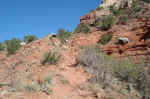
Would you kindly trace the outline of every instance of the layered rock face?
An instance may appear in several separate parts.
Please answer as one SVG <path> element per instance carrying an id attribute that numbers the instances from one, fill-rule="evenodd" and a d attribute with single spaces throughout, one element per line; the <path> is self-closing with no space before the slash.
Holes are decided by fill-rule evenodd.
<path id="1" fill-rule="evenodd" d="M 136 61 L 139 57 L 143 56 L 149 59 L 150 59 L 150 20 L 149 20 L 143 17 L 149 17 L 150 15 L 150 14 L 146 12 L 150 11 L 150 6 L 145 6 L 147 10 L 144 13 L 140 19 L 136 18 L 132 19 L 128 19 L 130 20 L 127 25 L 116 25 L 112 27 L 112 29 L 108 30 L 112 32 L 113 32 L 113 37 L 111 41 L 106 45 L 101 47 L 101 50 L 106 53 L 114 56 L 121 57 L 130 56 L 135 58 Z M 101 3 L 100 7 L 107 8 L 105 9 L 97 10 L 95 12 L 91 12 L 87 14 L 86 15 L 81 17 L 80 20 L 81 24 L 86 24 L 90 25 L 95 23 L 97 17 L 102 17 L 100 16 L 106 15 L 106 12 L 110 9 L 107 9 L 110 6 L 115 4 L 116 6 L 120 6 L 120 7 L 127 3 L 128 7 L 130 7 L 130 6 L 134 0 L 103 0 L 102 5 Z M 123 39 L 125 39 L 127 42 L 124 44 L 120 44 L 116 43 L 120 38 Z M 107 31 L 102 31 L 100 35 L 102 35 L 104 34 L 109 31 Z M 145 9 L 144 6 L 143 9 Z"/>
<path id="2" fill-rule="evenodd" d="M 89 13 L 85 15 L 80 17 L 80 23 L 83 24 L 90 24 L 91 25 L 95 23 L 96 17 L 94 13 Z"/>
<path id="3" fill-rule="evenodd" d="M 132 31 L 130 31 L 123 33 L 115 33 L 113 39 L 110 43 L 105 46 L 104 46 L 101 48 L 103 52 L 108 53 L 106 54 L 117 56 L 123 57 L 127 57 L 129 56 L 134 58 L 132 59 L 138 60 L 142 56 L 149 60 L 150 58 L 150 21 L 141 19 L 139 21 L 143 23 L 145 23 L 139 27 L 134 28 Z M 130 39 L 128 40 L 130 41 L 125 44 L 118 44 L 113 42 L 117 42 L 119 37 L 124 37 Z"/>

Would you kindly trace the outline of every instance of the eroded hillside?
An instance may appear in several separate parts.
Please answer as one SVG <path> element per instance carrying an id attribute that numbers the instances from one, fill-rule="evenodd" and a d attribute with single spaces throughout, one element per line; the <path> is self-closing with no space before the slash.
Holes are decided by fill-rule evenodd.
<path id="1" fill-rule="evenodd" d="M 15 49 L 9 54 L 7 51 L 11 51 L 11 43 L 9 45 L 9 41 L 6 42 L 6 48 L 2 51 L 0 51 L 0 99 L 149 99 L 150 95 L 150 89 L 149 85 L 150 81 L 149 67 L 150 43 L 150 6 L 149 1 L 143 0 L 137 2 L 133 0 L 133 3 L 124 4 L 120 3 L 117 6 L 113 5 L 107 6 L 107 9 L 103 8 L 103 6 L 100 6 L 87 14 L 88 15 L 81 16 L 80 23 L 77 27 L 74 32 L 70 32 L 62 30 L 59 31 L 57 35 L 54 34 L 45 36 L 44 38 L 38 40 L 34 38 L 36 40 L 31 42 L 31 39 L 25 38 L 30 42 L 25 43 L 21 43 L 21 47 Z M 10 49 L 8 50 L 8 45 L 10 46 Z M 15 39 L 16 43 L 18 41 Z"/>

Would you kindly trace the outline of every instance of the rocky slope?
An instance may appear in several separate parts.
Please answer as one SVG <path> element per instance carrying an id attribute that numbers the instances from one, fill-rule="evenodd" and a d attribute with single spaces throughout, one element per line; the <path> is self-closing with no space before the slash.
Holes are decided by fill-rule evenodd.
<path id="1" fill-rule="evenodd" d="M 109 8 L 109 6 L 117 2 L 117 6 L 122 5 L 123 0 L 119 0 L 119 2 L 115 0 L 104 0 L 102 5 L 100 6 L 108 9 L 102 9 L 100 8 L 88 13 L 80 18 L 80 24 L 86 24 L 90 30 L 87 34 L 81 31 L 80 33 L 73 33 L 66 41 L 66 43 L 62 43 L 55 35 L 49 35 L 41 39 L 28 44 L 22 46 L 15 54 L 8 57 L 6 51 L 0 52 L 0 99 L 108 99 L 112 98 L 119 99 L 142 99 L 137 91 L 131 92 L 128 87 L 123 85 L 127 83 L 118 82 L 116 87 L 114 83 L 114 88 L 112 92 L 110 87 L 106 90 L 98 85 L 89 83 L 89 81 L 92 75 L 83 68 L 83 64 L 79 64 L 77 58 L 82 47 L 92 45 L 97 45 L 100 50 L 106 54 L 113 57 L 122 58 L 132 57 L 136 62 L 142 57 L 143 57 L 149 61 L 150 56 L 150 19 L 149 21 L 150 13 L 150 5 L 146 4 L 143 9 L 140 13 L 140 18 L 129 18 L 127 24 L 119 24 L 115 23 L 109 30 L 103 30 L 95 26 L 97 19 L 105 15 L 113 15 Z M 48 64 L 42 65 L 43 56 L 47 51 L 56 51 L 61 57 L 57 65 Z M 105 45 L 100 44 L 103 35 L 108 35 L 106 34 L 113 33 L 111 40 Z M 127 7 L 130 7 L 131 2 L 129 2 Z M 115 16 L 115 19 L 118 20 L 118 16 Z M 121 38 L 125 39 L 126 42 Z"/>

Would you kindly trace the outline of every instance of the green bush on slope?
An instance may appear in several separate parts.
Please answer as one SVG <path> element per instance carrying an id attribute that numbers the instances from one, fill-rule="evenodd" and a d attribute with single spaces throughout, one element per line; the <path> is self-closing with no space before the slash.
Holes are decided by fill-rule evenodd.
<path id="1" fill-rule="evenodd" d="M 58 53 L 50 51 L 48 53 L 47 51 L 44 55 L 43 59 L 41 63 L 44 65 L 47 63 L 49 64 L 56 65 L 58 62 L 61 56 L 59 55 L 58 54 Z"/>
<path id="2" fill-rule="evenodd" d="M 20 42 L 22 41 L 18 40 L 20 39 L 14 38 L 11 40 L 7 40 L 6 43 L 7 47 L 8 55 L 14 54 L 16 51 L 17 50 L 20 48 Z"/>
<path id="3" fill-rule="evenodd" d="M 119 19 L 118 24 L 126 25 L 128 20 L 128 17 L 126 16 L 120 16 Z"/>
<path id="4" fill-rule="evenodd" d="M 113 33 L 110 33 L 106 35 L 103 34 L 101 37 L 100 43 L 103 45 L 105 45 L 110 42 L 113 36 Z"/>
<path id="5" fill-rule="evenodd" d="M 143 0 L 144 2 L 149 3 L 150 3 L 150 0 Z"/>
<path id="6" fill-rule="evenodd" d="M 127 84 L 132 86 L 132 88 L 137 89 L 142 97 L 144 98 L 142 99 L 148 99 L 150 96 L 150 70 L 144 68 L 144 62 L 138 63 L 140 64 L 135 64 L 129 59 L 116 60 L 112 58 L 109 56 L 105 55 L 99 51 L 100 50 L 96 47 L 93 47 L 89 46 L 84 48 L 80 51 L 80 52 L 77 58 L 78 63 L 82 64 L 92 76 L 90 80 L 88 81 L 92 82 L 97 83 L 105 87 L 110 87 L 114 86 L 114 82 L 118 83 L 118 81 L 123 83 L 126 82 Z"/>
<path id="7" fill-rule="evenodd" d="M 67 30 L 62 29 L 60 28 L 57 33 L 57 35 L 56 35 L 59 40 L 63 43 L 64 43 L 66 42 L 66 38 L 67 40 L 72 34 L 73 33 Z"/>
<path id="8" fill-rule="evenodd" d="M 3 43 L 0 43 L 0 51 L 2 51 L 6 48 L 5 47 Z"/>
<path id="9" fill-rule="evenodd" d="M 110 29 L 113 25 L 115 21 L 115 18 L 113 16 L 109 15 L 106 15 L 102 17 L 98 19 L 97 18 L 95 25 L 96 27 L 106 31 Z"/>
<path id="10" fill-rule="evenodd" d="M 28 43 L 32 43 L 30 42 L 34 41 L 38 39 L 35 35 L 29 35 L 24 37 L 24 42 Z"/>
<path id="11" fill-rule="evenodd" d="M 75 30 L 74 32 L 77 33 L 83 32 L 86 33 L 90 31 L 90 30 L 88 26 L 89 25 L 83 24 L 79 24 Z"/>

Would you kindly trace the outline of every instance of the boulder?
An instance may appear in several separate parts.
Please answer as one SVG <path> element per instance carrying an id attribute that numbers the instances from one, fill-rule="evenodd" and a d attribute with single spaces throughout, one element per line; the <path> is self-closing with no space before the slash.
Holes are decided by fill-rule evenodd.
<path id="1" fill-rule="evenodd" d="M 130 40 L 126 37 L 119 37 L 118 39 L 118 43 L 121 44 L 127 44 L 129 41 Z"/>

